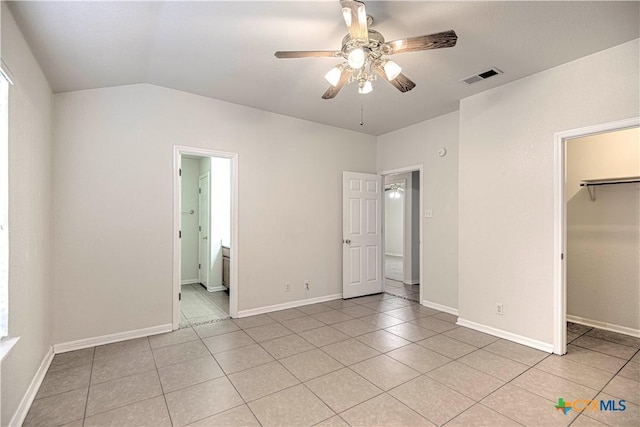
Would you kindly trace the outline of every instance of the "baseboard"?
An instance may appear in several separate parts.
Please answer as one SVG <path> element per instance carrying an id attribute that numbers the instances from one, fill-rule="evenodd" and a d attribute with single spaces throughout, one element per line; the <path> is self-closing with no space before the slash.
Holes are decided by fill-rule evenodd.
<path id="1" fill-rule="evenodd" d="M 181 285 L 199 284 L 200 283 L 198 279 L 189 279 L 185 280 L 181 280 Z"/>
<path id="2" fill-rule="evenodd" d="M 419 279 L 417 280 L 403 280 L 402 282 L 403 284 L 412 285 L 418 285 L 420 283 Z"/>
<path id="3" fill-rule="evenodd" d="M 228 289 L 224 286 L 220 285 L 221 286 L 210 287 L 212 288 L 206 288 L 208 292 L 211 292 L 224 291 Z"/>
<path id="4" fill-rule="evenodd" d="M 54 351 L 53 347 L 50 347 L 36 373 L 11 420 L 8 426 L 21 426 L 24 422 L 30 408 L 37 394 L 52 361 L 54 356 Z"/>
<path id="5" fill-rule="evenodd" d="M 134 330 L 112 334 L 84 339 L 56 344 L 53 347 L 54 353 L 57 354 L 116 342 L 152 335 L 173 331 L 172 324 L 166 324 Z"/>
<path id="6" fill-rule="evenodd" d="M 453 315 L 458 316 L 458 309 L 433 302 L 425 300 L 423 300 L 422 303 L 423 306 L 434 309 L 440 311 L 448 313 Z"/>
<path id="7" fill-rule="evenodd" d="M 388 256 L 400 258 L 404 258 L 405 257 L 401 254 L 391 253 L 385 253 L 385 256 Z"/>
<path id="8" fill-rule="evenodd" d="M 553 353 L 554 346 L 553 343 L 546 343 L 496 328 L 459 318 L 456 324 L 501 338 L 521 344 L 530 347 L 549 353 Z"/>
<path id="9" fill-rule="evenodd" d="M 640 338 L 640 330 L 618 325 L 612 324 L 605 322 L 589 319 L 571 315 L 566 316 L 567 321 L 583 325 L 627 335 Z"/>
<path id="10" fill-rule="evenodd" d="M 342 299 L 342 294 L 334 294 L 321 297 L 318 297 L 295 301 L 279 304 L 251 309 L 238 311 L 237 316 L 238 318 L 273 312 L 313 304 L 340 299 Z"/>

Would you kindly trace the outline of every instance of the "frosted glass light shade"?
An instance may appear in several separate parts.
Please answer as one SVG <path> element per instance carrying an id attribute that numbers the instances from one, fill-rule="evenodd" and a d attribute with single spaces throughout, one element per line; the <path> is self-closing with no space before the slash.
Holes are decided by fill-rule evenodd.
<path id="1" fill-rule="evenodd" d="M 327 82 L 333 86 L 336 87 L 340 79 L 342 73 L 342 69 L 340 66 L 336 66 L 327 72 L 324 77 Z"/>
<path id="2" fill-rule="evenodd" d="M 369 93 L 373 90 L 372 85 L 370 81 L 365 81 L 359 88 L 359 93 L 361 94 L 365 94 Z"/>
<path id="3" fill-rule="evenodd" d="M 390 60 L 389 60 L 385 62 L 384 66 L 384 70 L 387 77 L 389 81 L 394 80 L 401 73 L 402 69 L 399 65 L 394 62 Z"/>
<path id="4" fill-rule="evenodd" d="M 348 8 L 342 8 L 342 11 L 345 22 L 348 28 L 349 27 L 350 27 L 352 22 L 351 15 L 351 10 Z"/>
<path id="5" fill-rule="evenodd" d="M 351 68 L 356 69 L 360 69 L 365 63 L 365 55 L 364 50 L 360 48 L 356 48 L 351 51 L 348 56 L 348 63 Z"/>

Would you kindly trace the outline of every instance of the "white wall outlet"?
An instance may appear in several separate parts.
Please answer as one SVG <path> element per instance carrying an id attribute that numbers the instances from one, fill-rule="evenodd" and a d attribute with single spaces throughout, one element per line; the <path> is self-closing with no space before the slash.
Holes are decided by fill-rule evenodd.
<path id="1" fill-rule="evenodd" d="M 285 284 L 285 292 L 290 292 L 290 283 L 288 282 L 286 283 Z"/>
<path id="2" fill-rule="evenodd" d="M 310 284 L 308 280 L 305 280 L 305 288 L 308 292 L 310 289 Z"/>
<path id="3" fill-rule="evenodd" d="M 499 315 L 503 315 L 503 304 L 501 303 L 496 303 L 496 314 Z"/>
<path id="4" fill-rule="evenodd" d="M 433 216 L 433 211 L 430 209 L 426 210 L 425 210 L 424 214 L 425 218 L 432 218 Z"/>

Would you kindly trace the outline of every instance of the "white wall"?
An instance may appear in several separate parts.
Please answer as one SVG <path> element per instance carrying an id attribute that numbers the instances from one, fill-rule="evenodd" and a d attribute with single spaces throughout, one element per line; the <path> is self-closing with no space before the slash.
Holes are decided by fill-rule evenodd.
<path id="1" fill-rule="evenodd" d="M 375 172 L 375 137 L 313 123 L 146 84 L 55 94 L 54 187 L 55 294 L 54 341 L 58 343 L 158 325 L 171 323 L 172 210 L 172 146 L 177 144 L 239 153 L 239 309 L 243 310 L 297 300 L 305 298 L 304 279 L 310 280 L 311 288 L 308 298 L 341 293 L 342 257 L 342 171 Z M 284 282 L 291 282 L 292 292 L 284 293 Z M 138 166 L 142 161 L 146 166 L 144 174 L 139 174 Z"/>
<path id="2" fill-rule="evenodd" d="M 459 210 L 459 286 L 460 318 L 499 329 L 547 344 L 553 344 L 554 186 L 554 133 L 600 123 L 608 122 L 639 115 L 639 44 L 635 40 L 462 100 L 460 107 Z M 496 302 L 504 303 L 504 316 L 494 315 Z"/>
<path id="3" fill-rule="evenodd" d="M 433 218 L 420 217 L 423 227 L 422 245 L 423 277 L 421 288 L 423 300 L 456 309 L 458 305 L 458 234 L 457 230 L 458 216 L 458 111 L 378 137 L 377 150 L 378 172 L 387 171 L 411 166 L 422 165 L 424 175 L 422 181 L 423 187 L 421 191 L 425 210 L 430 208 L 433 212 Z M 440 147 L 445 147 L 449 153 L 444 157 L 438 157 L 437 152 Z"/>
<path id="4" fill-rule="evenodd" d="M 390 198 L 391 191 L 384 192 L 385 204 L 385 251 L 386 255 L 400 256 L 404 256 L 404 206 L 405 202 L 404 191 L 399 192 L 400 198 Z M 402 189 L 406 187 L 403 180 L 399 180 L 403 183 Z M 389 176 L 384 182 L 389 184 Z M 393 179 L 393 182 L 398 182 L 398 179 Z"/>
<path id="5" fill-rule="evenodd" d="M 640 133 L 638 128 L 568 140 L 566 144 L 567 250 L 567 314 L 590 320 L 633 329 L 640 331 L 640 184 L 625 184 L 595 187 L 596 200 L 592 202 L 586 188 L 579 186 L 580 180 L 587 179 L 640 176 Z"/>
<path id="6" fill-rule="evenodd" d="M 52 95 L 48 84 L 6 5 L 2 2 L 1 27 L 2 57 L 13 74 L 14 84 L 9 91 L 9 231 L 10 246 L 9 299 L 9 333 L 13 336 L 21 336 L 20 340 L 2 364 L 1 425 L 8 425 L 26 391 L 52 344 L 50 298 L 51 269 L 50 265 L 51 243 L 51 131 Z M 72 213 L 73 221 L 78 217 Z"/>
<path id="7" fill-rule="evenodd" d="M 214 158 L 210 158 L 211 170 L 211 205 L 210 209 L 211 215 L 210 238 L 211 251 L 210 254 L 210 282 L 211 288 L 222 286 L 222 245 L 226 246 L 230 246 L 231 232 L 231 160 L 226 158 Z"/>
<path id="8" fill-rule="evenodd" d="M 181 166 L 182 170 L 181 207 L 182 230 L 181 249 L 181 280 L 183 284 L 188 283 L 199 283 L 198 254 L 199 234 L 198 230 L 199 222 L 199 196 L 198 192 L 200 169 L 200 159 L 192 159 L 183 157 Z M 194 214 L 186 213 L 193 210 Z"/>

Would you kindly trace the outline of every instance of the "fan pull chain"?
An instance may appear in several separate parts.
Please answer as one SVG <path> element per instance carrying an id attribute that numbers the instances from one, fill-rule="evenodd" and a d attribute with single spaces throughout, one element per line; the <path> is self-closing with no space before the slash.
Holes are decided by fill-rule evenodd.
<path id="1" fill-rule="evenodd" d="M 360 111 L 361 115 L 360 120 L 360 126 L 363 126 L 364 125 L 363 112 L 363 105 L 361 102 L 361 107 Z"/>

